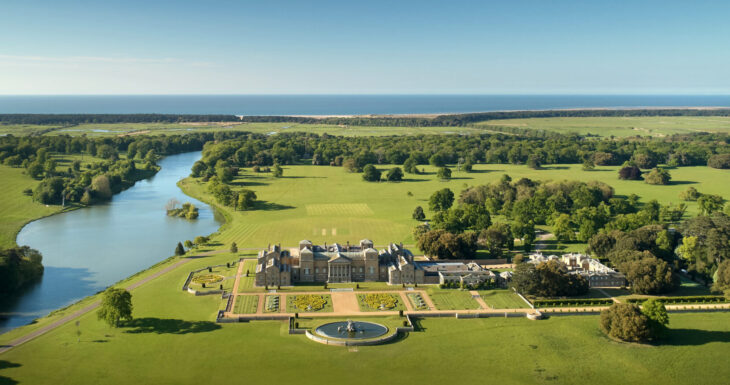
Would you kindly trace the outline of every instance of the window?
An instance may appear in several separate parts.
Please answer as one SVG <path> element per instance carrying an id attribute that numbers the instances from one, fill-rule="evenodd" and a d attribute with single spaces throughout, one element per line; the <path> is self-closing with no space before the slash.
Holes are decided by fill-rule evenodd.
<path id="1" fill-rule="evenodd" d="M 315 273 L 319 273 L 319 268 L 315 268 Z"/>
<path id="2" fill-rule="evenodd" d="M 363 273 L 364 270 L 363 267 L 360 267 L 359 270 L 360 273 Z"/>
<path id="3" fill-rule="evenodd" d="M 310 273 L 310 269 L 309 268 L 305 268 L 304 270 L 304 274 L 307 275 L 311 274 Z"/>
<path id="4" fill-rule="evenodd" d="M 373 267 L 369 267 L 369 272 L 370 274 L 374 274 L 374 269 Z"/>

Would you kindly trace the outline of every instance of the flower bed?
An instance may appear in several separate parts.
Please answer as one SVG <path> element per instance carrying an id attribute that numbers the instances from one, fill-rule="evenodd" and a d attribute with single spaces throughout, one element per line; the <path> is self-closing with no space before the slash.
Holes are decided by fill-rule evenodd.
<path id="1" fill-rule="evenodd" d="M 292 305 L 296 308 L 302 311 L 313 311 L 322 310 L 325 306 L 327 304 L 327 300 L 323 296 L 319 295 L 313 295 L 309 294 L 307 295 L 301 295 L 293 296 L 292 301 Z"/>
<path id="2" fill-rule="evenodd" d="M 375 310 L 391 310 L 395 308 L 398 304 L 398 299 L 395 295 L 391 294 L 383 293 L 373 293 L 367 294 L 358 295 L 360 302 L 364 304 L 369 308 Z"/>
<path id="3" fill-rule="evenodd" d="M 613 300 L 609 298 L 605 299 L 564 299 L 542 300 L 536 300 L 532 301 L 533 305 L 540 308 L 561 307 L 570 307 L 593 306 L 609 306 L 613 304 Z"/>
<path id="4" fill-rule="evenodd" d="M 215 274 L 201 274 L 203 275 L 199 275 L 192 278 L 192 282 L 196 284 L 204 284 L 202 283 L 208 284 L 215 283 L 223 281 L 225 277 L 221 275 Z"/>

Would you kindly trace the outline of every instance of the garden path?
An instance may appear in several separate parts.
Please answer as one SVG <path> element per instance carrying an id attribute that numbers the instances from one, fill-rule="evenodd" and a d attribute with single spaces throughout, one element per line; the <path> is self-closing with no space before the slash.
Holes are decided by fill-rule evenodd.
<path id="1" fill-rule="evenodd" d="M 481 309 L 491 309 L 481 297 L 481 295 L 476 291 L 475 290 L 471 290 L 470 293 L 472 296 L 476 301 L 480 305 Z"/>

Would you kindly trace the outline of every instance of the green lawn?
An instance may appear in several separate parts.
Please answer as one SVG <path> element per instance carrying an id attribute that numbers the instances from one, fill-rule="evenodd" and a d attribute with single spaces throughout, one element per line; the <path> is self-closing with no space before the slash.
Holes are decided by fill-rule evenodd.
<path id="1" fill-rule="evenodd" d="M 730 132 L 730 117 L 710 116 L 703 117 L 697 116 L 678 116 L 674 117 L 583 117 L 514 119 L 494 120 L 478 123 L 477 127 L 491 128 L 495 126 L 542 130 L 565 133 L 591 134 L 605 136 L 625 137 L 638 135 L 645 136 L 661 137 L 674 134 L 680 134 L 698 132 Z"/>
<path id="2" fill-rule="evenodd" d="M 498 289 L 496 290 L 492 290 L 478 291 L 481 297 L 491 308 L 496 309 L 529 308 L 529 305 L 510 289 Z"/>
<path id="3" fill-rule="evenodd" d="M 239 293 L 251 291 L 259 291 L 263 290 L 254 288 L 255 281 L 255 277 L 256 259 L 245 259 L 244 262 L 244 266 L 242 271 L 242 275 L 239 281 L 239 285 L 238 290 Z M 246 277 L 247 270 L 249 273 L 248 277 Z"/>
<path id="4" fill-rule="evenodd" d="M 242 295 L 236 297 L 236 301 L 233 307 L 233 313 L 238 314 L 249 314 L 256 313 L 258 304 L 258 295 Z"/>
<path id="5" fill-rule="evenodd" d="M 184 318 L 142 303 L 157 304 L 153 299 L 137 296 L 134 303 L 139 306 L 138 318 L 133 327 L 111 330 L 92 315 L 84 317 L 80 321 L 81 341 L 77 343 L 76 326 L 72 323 L 66 324 L 56 332 L 43 336 L 5 354 L 0 358 L 0 374 L 6 383 L 39 384 L 122 384 L 147 382 L 152 378 L 159 383 L 191 383 L 203 373 L 209 383 L 226 382 L 245 371 L 247 380 L 252 383 L 271 383 L 324 384 L 341 382 L 344 377 L 350 384 L 370 384 L 383 382 L 404 384 L 449 383 L 454 377 L 464 382 L 483 383 L 488 373 L 490 383 L 519 384 L 603 384 L 634 383 L 666 385 L 696 383 L 712 385 L 726 383 L 730 369 L 725 363 L 730 342 L 730 313 L 672 314 L 667 341 L 661 346 L 641 346 L 614 342 L 601 335 L 596 316 L 557 316 L 541 321 L 531 321 L 524 318 L 450 319 L 423 319 L 416 322 L 422 329 L 397 342 L 379 346 L 362 346 L 351 352 L 348 348 L 317 344 L 301 336 L 287 335 L 284 322 L 268 321 L 218 325 L 190 314 Z M 480 370 L 473 370 L 474 360 L 463 359 L 465 350 L 475 357 L 490 357 L 480 362 Z M 271 359 L 284 353 L 291 358 L 285 362 Z M 581 357 L 579 365 L 565 357 Z M 215 354 L 210 354 L 210 347 L 215 347 Z M 435 351 L 439 354 L 417 354 Z M 111 364 L 115 370 L 105 370 Z"/>
<path id="6" fill-rule="evenodd" d="M 477 309 L 480 307 L 478 302 L 474 300 L 469 292 L 456 289 L 439 289 L 431 288 L 426 291 L 438 310 L 456 310 Z"/>

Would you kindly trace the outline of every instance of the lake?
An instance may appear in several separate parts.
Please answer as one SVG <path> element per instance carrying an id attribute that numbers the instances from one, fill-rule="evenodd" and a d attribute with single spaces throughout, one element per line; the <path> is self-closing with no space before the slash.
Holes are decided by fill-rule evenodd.
<path id="1" fill-rule="evenodd" d="M 41 282 L 29 288 L 19 297 L 9 303 L 0 304 L 0 333 L 25 324 L 54 310 L 63 307 L 106 288 L 110 285 L 173 255 L 176 244 L 199 235 L 207 235 L 216 231 L 220 224 L 209 206 L 185 195 L 176 185 L 177 181 L 189 175 L 193 163 L 202 157 L 200 151 L 164 157 L 160 162 L 161 170 L 152 178 L 138 182 L 132 187 L 114 196 L 110 202 L 44 218 L 30 223 L 21 230 L 16 241 L 19 245 L 27 245 L 42 252 L 45 272 Z M 165 216 L 165 205 L 172 197 L 181 202 L 191 202 L 199 208 L 199 218 L 193 221 Z"/>

